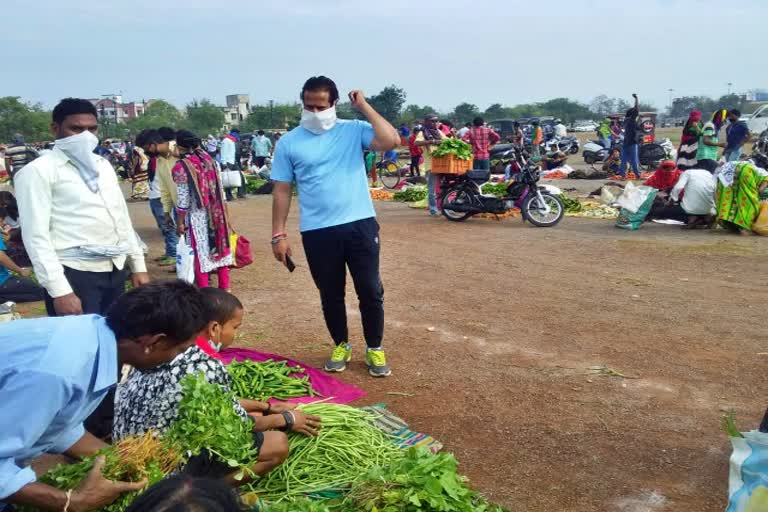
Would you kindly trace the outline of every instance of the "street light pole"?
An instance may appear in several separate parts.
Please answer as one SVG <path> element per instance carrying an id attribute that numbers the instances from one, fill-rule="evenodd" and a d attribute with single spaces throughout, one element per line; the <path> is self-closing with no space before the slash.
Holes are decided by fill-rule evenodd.
<path id="1" fill-rule="evenodd" d="M 733 83 L 732 82 L 728 82 L 727 84 L 728 88 L 728 93 L 727 93 L 730 97 Z"/>
<path id="2" fill-rule="evenodd" d="M 273 112 L 274 100 L 270 100 L 269 102 L 270 110 L 270 119 L 269 117 L 270 125 L 270 129 L 274 128 L 273 119 Z"/>

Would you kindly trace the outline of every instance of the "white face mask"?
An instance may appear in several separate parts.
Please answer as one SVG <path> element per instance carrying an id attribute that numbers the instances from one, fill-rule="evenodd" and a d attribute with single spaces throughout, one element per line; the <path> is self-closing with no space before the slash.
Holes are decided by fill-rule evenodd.
<path id="1" fill-rule="evenodd" d="M 71 159 L 89 189 L 94 193 L 98 191 L 98 169 L 93 151 L 98 145 L 98 138 L 87 129 L 79 134 L 56 140 L 54 146 Z"/>
<path id="2" fill-rule="evenodd" d="M 337 122 L 336 107 L 334 105 L 328 109 L 318 112 L 311 112 L 303 108 L 300 125 L 315 135 L 320 135 L 332 129 Z"/>

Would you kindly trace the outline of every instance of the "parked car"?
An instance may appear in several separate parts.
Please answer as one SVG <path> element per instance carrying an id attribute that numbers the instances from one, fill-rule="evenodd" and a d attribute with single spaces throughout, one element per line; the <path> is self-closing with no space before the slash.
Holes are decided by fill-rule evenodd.
<path id="1" fill-rule="evenodd" d="M 743 115 L 742 118 L 746 123 L 751 133 L 756 135 L 764 132 L 768 127 L 768 104 L 760 107 L 753 113 L 750 115 Z"/>

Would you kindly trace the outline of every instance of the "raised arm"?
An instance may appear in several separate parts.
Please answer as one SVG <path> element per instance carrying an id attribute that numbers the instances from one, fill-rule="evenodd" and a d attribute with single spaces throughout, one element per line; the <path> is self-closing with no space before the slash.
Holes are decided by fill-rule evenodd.
<path id="1" fill-rule="evenodd" d="M 354 90 L 349 93 L 349 98 L 352 104 L 359 112 L 363 114 L 373 127 L 374 133 L 374 137 L 370 145 L 370 149 L 377 151 L 389 151 L 399 146 L 400 142 L 400 137 L 398 131 L 368 103 L 362 90 Z"/>

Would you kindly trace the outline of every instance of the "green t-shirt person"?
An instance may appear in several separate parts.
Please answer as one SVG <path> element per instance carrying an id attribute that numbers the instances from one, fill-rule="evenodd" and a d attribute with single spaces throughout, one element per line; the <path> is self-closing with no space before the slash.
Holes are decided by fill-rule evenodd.
<path id="1" fill-rule="evenodd" d="M 718 135 L 713 122 L 710 121 L 705 124 L 698 143 L 698 147 L 696 155 L 696 160 L 717 160 L 720 147 L 716 146 L 712 146 L 705 144 L 704 139 L 706 137 L 710 137 L 711 141 L 717 143 L 718 141 Z"/>

